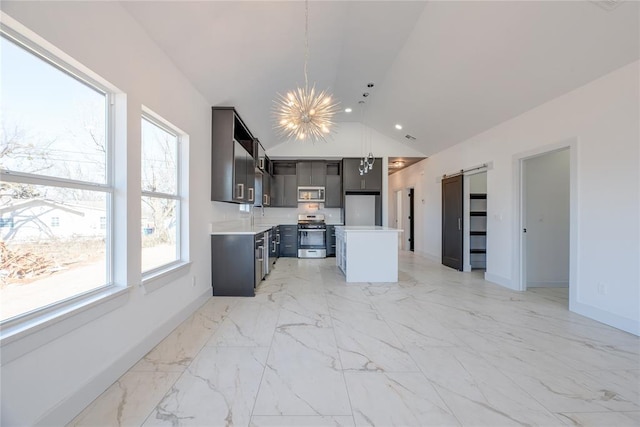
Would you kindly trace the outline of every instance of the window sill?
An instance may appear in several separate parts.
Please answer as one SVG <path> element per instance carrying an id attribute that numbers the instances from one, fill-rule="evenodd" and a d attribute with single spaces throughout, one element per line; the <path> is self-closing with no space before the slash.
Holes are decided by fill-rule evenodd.
<path id="1" fill-rule="evenodd" d="M 188 272 L 190 268 L 191 262 L 187 261 L 179 261 L 169 265 L 164 268 L 143 274 L 141 286 L 146 294 L 153 292 L 161 288 L 174 281 Z"/>
<path id="2" fill-rule="evenodd" d="M 122 306 L 127 302 L 130 288 L 113 285 L 79 299 L 37 312 L 32 315 L 20 318 L 7 322 L 0 328 L 0 347 L 2 354 L 0 365 L 4 365 L 64 335 L 69 332 Z"/>

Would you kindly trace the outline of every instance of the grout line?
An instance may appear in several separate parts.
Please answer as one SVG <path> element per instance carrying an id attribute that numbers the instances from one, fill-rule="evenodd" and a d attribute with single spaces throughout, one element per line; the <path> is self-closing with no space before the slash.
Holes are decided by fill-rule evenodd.
<path id="1" fill-rule="evenodd" d="M 268 352 L 265 360 L 263 370 L 254 400 L 249 418 L 249 425 L 252 421 L 254 416 L 255 407 L 262 388 L 263 383 L 270 356 L 272 352 L 273 345 L 275 338 L 276 331 L 278 327 L 281 312 L 281 308 L 280 303 L 277 303 L 278 310 L 278 314 L 274 326 L 274 328 L 271 339 Z"/>
<path id="2" fill-rule="evenodd" d="M 353 409 L 352 400 L 350 396 L 350 391 L 346 379 L 345 375 L 345 371 L 340 352 L 340 349 L 335 329 L 334 320 L 331 307 L 329 306 L 327 293 L 327 289 L 325 287 L 323 294 L 325 302 L 329 316 L 331 326 L 330 326 L 333 333 L 334 339 L 336 346 L 336 352 L 338 359 L 340 363 L 342 378 L 349 402 L 349 406 L 351 411 L 351 417 L 355 427 L 356 423 Z"/>

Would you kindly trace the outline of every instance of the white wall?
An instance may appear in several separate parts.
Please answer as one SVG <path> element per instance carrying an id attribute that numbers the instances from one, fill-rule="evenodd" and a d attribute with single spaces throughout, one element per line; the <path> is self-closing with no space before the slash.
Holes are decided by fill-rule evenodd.
<path id="1" fill-rule="evenodd" d="M 209 223 L 214 220 L 238 218 L 238 206 L 210 202 L 210 136 L 211 114 L 209 104 L 117 2 L 5 2 L 0 5 L 3 11 L 123 91 L 127 96 L 126 164 L 118 165 L 116 169 L 129 178 L 126 196 L 129 237 L 127 247 L 117 247 L 116 252 L 128 262 L 128 273 L 119 275 L 132 287 L 125 305 L 87 324 L 78 324 L 76 329 L 10 362 L 2 361 L 2 425 L 31 425 L 37 422 L 53 425 L 62 425 L 77 413 L 183 320 L 210 294 Z M 192 265 L 184 273 L 172 278 L 167 285 L 147 295 L 136 285 L 140 283 L 140 113 L 143 104 L 187 133 L 190 138 L 189 180 L 190 186 L 188 197 L 190 229 L 189 242 Z M 191 284 L 192 275 L 198 279 L 194 288 Z"/>
<path id="2" fill-rule="evenodd" d="M 570 307 L 573 311 L 640 335 L 640 237 L 640 182 L 639 81 L 640 65 L 637 61 L 553 100 L 391 176 L 389 182 L 389 191 L 415 184 L 417 201 L 426 200 L 416 204 L 416 250 L 439 261 L 441 248 L 441 190 L 438 176 L 492 161 L 492 167 L 487 174 L 488 210 L 487 253 L 487 278 L 506 287 L 518 288 L 514 268 L 518 228 L 515 166 L 518 160 L 533 151 L 557 148 L 564 141 L 574 141 L 575 169 L 575 219 L 571 222 L 575 235 L 574 268 Z M 605 296 L 598 292 L 598 282 L 605 285 Z"/>
<path id="3" fill-rule="evenodd" d="M 523 226 L 528 230 L 525 236 L 526 287 L 547 286 L 569 286 L 570 198 L 570 152 L 566 149 L 534 157 L 523 161 L 523 211 L 525 220 Z"/>

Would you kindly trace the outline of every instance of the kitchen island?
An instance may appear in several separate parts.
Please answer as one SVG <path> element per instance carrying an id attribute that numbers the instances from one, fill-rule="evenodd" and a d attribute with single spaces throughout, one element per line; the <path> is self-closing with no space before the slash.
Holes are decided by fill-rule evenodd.
<path id="1" fill-rule="evenodd" d="M 382 226 L 336 226 L 336 263 L 345 275 L 347 282 L 398 282 L 398 235 L 403 230 Z"/>

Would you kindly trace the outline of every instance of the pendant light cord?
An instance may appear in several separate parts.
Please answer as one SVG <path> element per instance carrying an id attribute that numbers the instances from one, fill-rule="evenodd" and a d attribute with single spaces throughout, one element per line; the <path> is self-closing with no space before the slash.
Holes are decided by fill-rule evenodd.
<path id="1" fill-rule="evenodd" d="M 305 54 L 304 69 L 305 85 L 308 89 L 308 84 L 307 69 L 309 54 L 309 44 L 308 39 L 309 37 L 308 32 L 309 10 L 309 0 L 306 0 L 305 3 Z"/>

